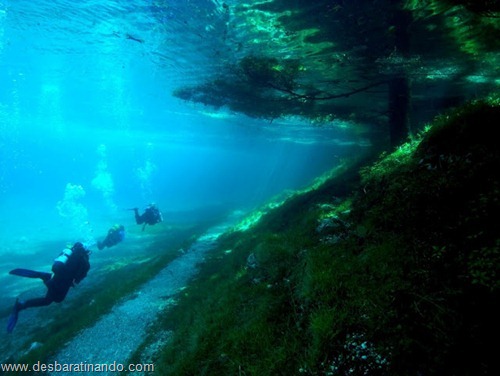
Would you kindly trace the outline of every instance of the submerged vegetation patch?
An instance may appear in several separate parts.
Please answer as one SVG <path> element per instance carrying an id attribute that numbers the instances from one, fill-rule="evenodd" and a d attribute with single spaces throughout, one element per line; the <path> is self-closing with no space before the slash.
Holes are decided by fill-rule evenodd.
<path id="1" fill-rule="evenodd" d="M 162 350 L 156 352 L 153 359 L 162 374 L 185 375 L 367 375 L 408 375 L 421 374 L 488 375 L 495 367 L 494 330 L 497 326 L 499 289 L 498 270 L 500 259 L 498 224 L 500 220 L 500 181 L 498 171 L 500 152 L 495 145 L 494 132 L 500 109 L 496 101 L 476 101 L 438 118 L 419 139 L 360 170 L 347 170 L 315 189 L 293 197 L 266 213 L 250 230 L 230 232 L 221 237 L 217 247 L 202 266 L 199 275 L 179 296 L 176 306 L 158 321 L 156 330 L 173 333 Z"/>

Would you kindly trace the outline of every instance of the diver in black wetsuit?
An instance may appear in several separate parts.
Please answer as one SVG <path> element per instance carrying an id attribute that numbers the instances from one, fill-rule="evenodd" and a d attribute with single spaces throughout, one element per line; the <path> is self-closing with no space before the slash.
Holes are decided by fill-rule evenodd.
<path id="1" fill-rule="evenodd" d="M 47 288 L 47 292 L 45 297 L 32 299 L 25 301 L 16 300 L 13 310 L 8 322 L 7 331 L 12 332 L 17 322 L 18 314 L 21 310 L 33 307 L 46 306 L 54 302 L 60 303 L 64 300 L 70 288 L 83 280 L 86 276 L 90 268 L 89 257 L 90 252 L 84 247 L 82 243 L 76 242 L 71 249 L 65 249 L 54 261 L 52 268 L 53 274 L 25 269 L 13 269 L 9 274 L 33 278 L 41 278 Z"/>
<path id="2" fill-rule="evenodd" d="M 108 230 L 108 233 L 105 239 L 101 242 L 98 241 L 97 244 L 98 249 L 101 250 L 106 247 L 111 247 L 119 243 L 124 240 L 125 234 L 125 229 L 123 225 L 121 225 L 115 224 L 112 228 Z"/>
<path id="3" fill-rule="evenodd" d="M 153 225 L 159 223 L 163 221 L 162 215 L 156 205 L 152 203 L 145 210 L 143 214 L 139 214 L 138 208 L 134 208 L 129 210 L 134 210 L 136 223 L 139 224 L 144 224 L 142 230 L 144 230 L 146 224 Z"/>

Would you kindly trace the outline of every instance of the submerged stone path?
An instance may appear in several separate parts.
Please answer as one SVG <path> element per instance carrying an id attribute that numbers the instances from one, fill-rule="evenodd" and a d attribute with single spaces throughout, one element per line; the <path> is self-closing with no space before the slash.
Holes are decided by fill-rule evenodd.
<path id="1" fill-rule="evenodd" d="M 213 248 L 218 237 L 229 228 L 230 224 L 224 224 L 211 229 L 194 243 L 189 250 L 174 260 L 152 279 L 142 286 L 139 290 L 116 305 L 110 313 L 104 315 L 91 327 L 84 329 L 65 346 L 59 352 L 47 365 L 73 365 L 123 364 L 126 372 L 128 359 L 143 341 L 147 333 L 148 326 L 153 323 L 159 313 L 173 304 L 173 299 L 167 299 L 180 291 L 197 272 L 197 264 L 202 261 L 205 253 Z M 50 375 L 68 375 L 73 373 L 56 371 Z M 104 375 L 117 372 L 99 372 Z"/>

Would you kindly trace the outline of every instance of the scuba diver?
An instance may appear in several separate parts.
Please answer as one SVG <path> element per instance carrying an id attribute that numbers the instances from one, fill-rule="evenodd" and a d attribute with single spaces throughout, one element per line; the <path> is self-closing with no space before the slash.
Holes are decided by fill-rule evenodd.
<path id="1" fill-rule="evenodd" d="M 101 250 L 106 247 L 111 247 L 119 243 L 124 240 L 125 234 L 125 229 L 123 225 L 115 224 L 113 227 L 108 230 L 108 233 L 106 237 L 102 242 L 98 241 L 97 244 L 98 249 Z"/>
<path id="2" fill-rule="evenodd" d="M 146 224 L 152 225 L 151 226 L 155 224 L 163 221 L 162 214 L 153 202 L 145 209 L 144 214 L 140 215 L 139 214 L 138 208 L 134 208 L 129 210 L 134 210 L 136 223 L 139 224 L 144 224 L 142 230 L 143 232 Z"/>
<path id="3" fill-rule="evenodd" d="M 48 288 L 45 297 L 31 299 L 24 301 L 16 300 L 13 310 L 9 318 L 7 328 L 8 333 L 12 332 L 17 322 L 19 311 L 33 307 L 47 306 L 54 302 L 60 303 L 64 300 L 70 288 L 81 282 L 86 276 L 90 268 L 89 258 L 90 252 L 82 243 L 77 242 L 70 248 L 64 249 L 58 257 L 53 261 L 52 270 L 53 274 L 44 272 L 40 272 L 27 269 L 13 269 L 8 274 L 31 278 L 40 278 Z"/>

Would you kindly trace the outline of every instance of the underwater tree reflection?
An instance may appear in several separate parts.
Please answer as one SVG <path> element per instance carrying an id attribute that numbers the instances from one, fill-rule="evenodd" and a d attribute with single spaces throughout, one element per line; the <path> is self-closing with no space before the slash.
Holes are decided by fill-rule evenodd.
<path id="1" fill-rule="evenodd" d="M 315 124 L 328 123 L 336 119 L 352 121 L 352 130 L 356 132 L 356 124 L 370 124 L 368 136 L 375 142 L 388 142 L 395 147 L 446 108 L 458 105 L 473 97 L 484 96 L 497 89 L 498 38 L 500 27 L 491 13 L 497 11 L 496 6 L 488 1 L 480 1 L 481 5 L 466 1 L 433 0 L 425 3 L 411 0 L 400 0 L 343 2 L 339 1 L 293 2 L 275 0 L 264 3 L 245 3 L 231 7 L 227 39 L 228 49 L 235 49 L 233 59 L 225 61 L 224 68 L 197 85 L 177 88 L 173 94 L 181 99 L 204 104 L 217 109 L 225 108 L 248 116 L 271 120 L 284 117 L 301 117 Z"/>

